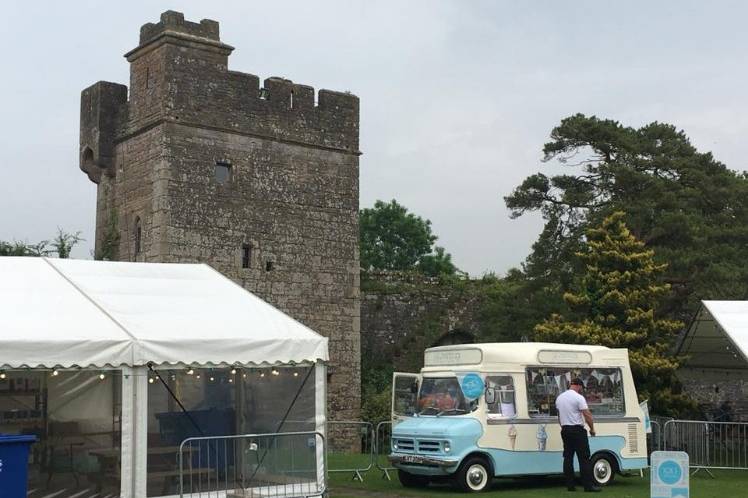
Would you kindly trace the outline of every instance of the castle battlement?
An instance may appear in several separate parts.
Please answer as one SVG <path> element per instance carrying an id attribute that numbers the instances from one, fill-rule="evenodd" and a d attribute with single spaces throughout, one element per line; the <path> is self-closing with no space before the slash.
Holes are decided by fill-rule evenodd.
<path id="1" fill-rule="evenodd" d="M 156 23 L 147 23 L 140 28 L 140 45 L 144 45 L 163 33 L 168 31 L 216 41 L 220 41 L 219 32 L 219 23 L 213 20 L 208 19 L 204 19 L 197 23 L 186 21 L 183 13 L 174 11 L 166 11 L 160 15 L 160 22 Z"/>
<path id="2" fill-rule="evenodd" d="M 182 13 L 169 11 L 162 14 L 160 23 L 148 23 L 141 28 L 140 45 L 125 55 L 131 64 L 130 87 L 102 81 L 84 90 L 81 96 L 81 132 L 80 167 L 97 183 L 102 171 L 112 176 L 116 173 L 110 164 L 115 144 L 159 123 L 175 123 L 181 125 L 223 130 L 228 132 L 355 154 L 359 154 L 359 98 L 353 94 L 322 89 L 315 94 L 315 88 L 280 77 L 266 78 L 261 85 L 259 76 L 228 69 L 227 59 L 233 48 L 220 41 L 218 22 L 204 19 L 199 23 L 185 21 Z"/>

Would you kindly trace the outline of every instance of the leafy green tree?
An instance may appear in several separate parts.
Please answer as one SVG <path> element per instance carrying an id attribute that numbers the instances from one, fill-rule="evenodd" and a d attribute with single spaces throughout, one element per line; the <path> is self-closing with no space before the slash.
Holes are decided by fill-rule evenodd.
<path id="1" fill-rule="evenodd" d="M 46 256 L 51 252 L 48 248 L 49 241 L 44 241 L 34 244 L 30 244 L 18 241 L 8 242 L 4 241 L 0 241 L 0 256 L 28 256 L 37 257 Z"/>
<path id="2" fill-rule="evenodd" d="M 480 336 L 482 341 L 506 342 L 528 340 L 532 337 L 534 325 L 562 307 L 563 302 L 561 289 L 557 286 L 543 287 L 544 282 L 539 279 L 532 280 L 523 272 L 517 269 L 511 269 L 504 278 L 489 276 L 483 277 L 484 285 L 478 318 L 480 325 Z"/>
<path id="3" fill-rule="evenodd" d="M 431 222 L 411 213 L 393 199 L 389 204 L 377 199 L 373 208 L 365 208 L 360 211 L 360 227 L 361 267 L 365 270 L 390 270 L 405 271 L 416 270 L 430 276 L 454 274 L 457 270 L 451 260 L 451 256 L 442 247 L 433 247 L 438 237 L 431 232 Z"/>
<path id="4" fill-rule="evenodd" d="M 48 256 L 55 254 L 60 258 L 65 259 L 69 257 L 73 247 L 80 242 L 84 240 L 80 236 L 80 231 L 73 234 L 68 233 L 63 230 L 58 228 L 58 234 L 52 241 L 44 240 L 34 244 L 17 241 L 10 242 L 0 241 L 0 256 L 26 256 L 37 257 Z"/>
<path id="5" fill-rule="evenodd" d="M 457 270 L 451 259 L 451 255 L 445 252 L 444 247 L 435 246 L 433 252 L 434 253 L 422 255 L 416 267 L 423 273 L 428 276 L 449 275 L 453 275 Z"/>
<path id="6" fill-rule="evenodd" d="M 391 411 L 391 399 L 392 393 L 390 384 L 381 391 L 373 391 L 369 389 L 365 389 L 362 393 L 362 401 L 361 416 L 362 420 L 370 422 L 376 426 L 379 422 L 391 420 L 392 416 Z"/>
<path id="7" fill-rule="evenodd" d="M 73 234 L 65 232 L 58 227 L 58 233 L 50 244 L 55 252 L 56 252 L 59 258 L 64 259 L 69 258 L 73 247 L 83 240 L 81 236 L 81 232 L 77 232 Z"/>
<path id="8" fill-rule="evenodd" d="M 556 161 L 568 172 L 551 176 L 539 173 L 530 176 L 504 200 L 515 218 L 532 211 L 541 212 L 546 226 L 522 269 L 530 280 L 543 282 L 540 287 L 557 286 L 565 289 L 582 270 L 573 254 L 581 249 L 586 229 L 617 210 L 627 212 L 627 223 L 632 232 L 656 252 L 658 260 L 669 262 L 664 279 L 672 285 L 673 291 L 663 310 L 683 320 L 695 313 L 700 299 L 746 299 L 748 293 L 748 218 L 748 175 L 730 170 L 708 153 L 699 152 L 684 133 L 667 124 L 655 122 L 639 128 L 626 127 L 615 121 L 577 114 L 563 120 L 551 133 L 551 141 L 544 145 L 544 161 Z"/>
<path id="9" fill-rule="evenodd" d="M 27 245 L 22 243 L 16 242 L 10 242 L 0 241 L 0 256 L 26 256 L 28 250 Z"/>
<path id="10" fill-rule="evenodd" d="M 587 237 L 583 249 L 577 255 L 584 264 L 586 269 L 581 281 L 572 292 L 563 295 L 568 310 L 562 314 L 555 314 L 535 327 L 535 339 L 545 341 L 578 344 L 593 344 L 616 348 L 628 348 L 632 371 L 640 398 L 649 400 L 656 413 L 664 414 L 675 413 L 690 405 L 683 396 L 674 392 L 676 383 L 675 372 L 679 365 L 678 359 L 669 354 L 671 341 L 683 326 L 682 322 L 661 317 L 659 306 L 670 291 L 670 286 L 659 280 L 668 265 L 655 262 L 653 250 L 645 248 L 645 244 L 635 238 L 626 226 L 623 212 L 616 212 L 602 220 L 601 226 L 586 230 Z"/>

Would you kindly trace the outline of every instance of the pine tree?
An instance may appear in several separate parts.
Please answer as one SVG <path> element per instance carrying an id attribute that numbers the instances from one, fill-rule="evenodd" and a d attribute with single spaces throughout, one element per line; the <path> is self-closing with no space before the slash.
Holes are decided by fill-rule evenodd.
<path id="1" fill-rule="evenodd" d="M 667 265 L 655 263 L 653 250 L 649 249 L 630 232 L 624 221 L 625 213 L 619 211 L 605 218 L 599 227 L 588 229 L 583 251 L 576 253 L 585 265 L 586 270 L 575 292 L 567 292 L 563 297 L 569 312 L 564 315 L 555 314 L 534 327 L 535 339 L 545 341 L 578 344 L 591 344 L 617 348 L 628 348 L 631 367 L 640 399 L 647 399 L 656 414 L 675 414 L 691 408 L 692 404 L 683 396 L 673 391 L 677 383 L 675 372 L 679 365 L 679 359 L 669 354 L 673 339 L 683 326 L 682 322 L 664 319 L 658 316 L 657 309 L 670 291 L 670 286 L 660 282 Z"/>

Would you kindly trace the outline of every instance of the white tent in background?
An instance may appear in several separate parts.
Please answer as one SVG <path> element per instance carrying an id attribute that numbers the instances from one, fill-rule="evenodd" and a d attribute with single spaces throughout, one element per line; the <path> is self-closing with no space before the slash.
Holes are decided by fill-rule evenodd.
<path id="1" fill-rule="evenodd" d="M 748 420 L 748 301 L 702 301 L 702 306 L 676 348 L 676 354 L 684 356 L 685 360 L 677 374 L 690 397 L 700 402 L 707 416 L 720 420 Z"/>
<path id="2" fill-rule="evenodd" d="M 186 430 L 179 403 L 185 406 L 193 424 L 204 425 L 202 433 L 273 432 L 288 410 L 297 425 L 290 430 L 325 431 L 325 363 L 328 359 L 327 340 L 205 265 L 121 263 L 39 258 L 0 257 L 0 432 L 34 433 L 41 438 L 31 462 L 31 478 L 62 488 L 79 488 L 78 480 L 121 477 L 120 488 L 111 491 L 125 497 L 173 495 L 176 458 L 165 457 L 183 437 L 195 435 Z M 55 451 L 70 449 L 69 469 L 55 467 Z M 323 460 L 320 444 L 314 456 L 318 483 L 323 479 Z M 120 476 L 106 475 L 116 468 Z"/>
<path id="3" fill-rule="evenodd" d="M 692 368 L 748 369 L 748 301 L 702 301 L 702 306 L 679 345 L 677 353 L 688 356 L 687 365 Z"/>

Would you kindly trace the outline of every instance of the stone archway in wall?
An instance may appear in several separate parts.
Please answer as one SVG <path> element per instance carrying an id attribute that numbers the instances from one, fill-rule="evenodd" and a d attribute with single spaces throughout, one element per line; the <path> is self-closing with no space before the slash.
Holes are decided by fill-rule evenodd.
<path id="1" fill-rule="evenodd" d="M 449 331 L 436 340 L 430 347 L 451 345 L 468 344 L 472 344 L 476 342 L 476 338 L 472 333 L 459 329 L 454 329 Z"/>

